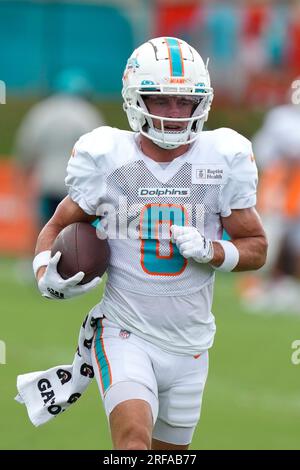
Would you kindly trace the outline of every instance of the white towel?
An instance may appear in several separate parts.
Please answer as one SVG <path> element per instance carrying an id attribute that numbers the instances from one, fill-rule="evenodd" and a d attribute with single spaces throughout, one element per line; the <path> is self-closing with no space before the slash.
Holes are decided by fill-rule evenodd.
<path id="1" fill-rule="evenodd" d="M 33 372 L 18 376 L 17 381 L 18 394 L 14 399 L 20 403 L 26 405 L 28 414 L 31 421 L 36 427 L 45 423 L 59 415 L 71 406 L 82 394 L 90 383 L 94 376 L 91 357 L 91 352 L 92 342 L 98 319 L 102 317 L 96 305 L 90 312 L 85 319 L 80 329 L 78 347 L 72 365 L 63 365 L 52 368 L 46 371 Z"/>

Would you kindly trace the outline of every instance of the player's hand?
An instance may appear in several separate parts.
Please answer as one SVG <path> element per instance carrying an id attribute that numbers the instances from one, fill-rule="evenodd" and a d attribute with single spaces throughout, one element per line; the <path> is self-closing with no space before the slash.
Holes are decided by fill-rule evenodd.
<path id="1" fill-rule="evenodd" d="M 208 263 L 214 258 L 214 253 L 213 244 L 211 240 L 205 238 L 195 227 L 187 226 L 182 226 L 172 225 L 170 228 L 172 236 L 171 238 L 172 242 L 176 244 L 181 255 L 186 258 L 192 258 L 196 261 L 200 263 Z"/>
<path id="2" fill-rule="evenodd" d="M 98 276 L 88 283 L 82 285 L 78 285 L 84 277 L 84 272 L 79 272 L 70 278 L 64 280 L 57 271 L 57 265 L 61 256 L 61 252 L 57 252 L 50 260 L 45 272 L 38 282 L 38 287 L 43 297 L 46 297 L 52 299 L 61 299 L 59 300 L 68 299 L 83 294 L 89 291 L 99 285 L 102 279 Z"/>

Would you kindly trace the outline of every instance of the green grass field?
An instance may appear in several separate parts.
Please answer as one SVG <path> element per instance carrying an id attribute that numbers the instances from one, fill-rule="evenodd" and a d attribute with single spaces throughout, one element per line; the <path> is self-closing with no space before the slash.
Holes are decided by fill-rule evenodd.
<path id="1" fill-rule="evenodd" d="M 214 308 L 218 328 L 215 343 L 210 355 L 210 371 L 203 402 L 202 417 L 192 443 L 191 449 L 300 449 L 300 367 L 291 364 L 291 343 L 296 339 L 300 339 L 300 317 L 267 315 L 263 316 L 246 314 L 239 305 L 234 289 L 235 274 L 219 275 L 217 280 Z M 64 302 L 49 301 L 42 299 L 33 285 L 25 285 L 15 281 L 12 262 L 0 260 L 1 322 L 0 339 L 6 343 L 7 365 L 0 365 L 0 449 L 111 449 L 111 443 L 105 416 L 95 380 L 80 400 L 62 416 L 39 428 L 34 428 L 29 421 L 25 408 L 13 400 L 16 393 L 16 374 L 37 370 L 43 370 L 59 364 L 68 364 L 72 362 L 80 324 L 87 311 L 98 301 L 99 291 L 76 300 Z"/>

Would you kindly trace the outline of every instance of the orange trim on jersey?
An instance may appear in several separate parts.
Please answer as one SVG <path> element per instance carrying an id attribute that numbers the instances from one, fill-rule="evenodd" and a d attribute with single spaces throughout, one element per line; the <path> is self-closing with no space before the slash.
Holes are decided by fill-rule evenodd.
<path id="1" fill-rule="evenodd" d="M 185 207 L 179 204 L 164 204 L 154 203 L 145 204 L 141 211 L 140 218 L 139 236 L 141 240 L 141 265 L 144 272 L 150 275 L 171 276 L 177 276 L 181 274 L 185 269 L 187 264 L 187 259 L 184 258 L 184 262 L 183 266 L 181 270 L 175 273 L 171 273 L 153 272 L 148 271 L 144 263 L 144 246 L 145 242 L 142 237 L 142 224 L 144 213 L 147 209 L 154 206 L 161 207 L 176 207 L 181 209 L 184 213 L 186 222 L 188 223 L 188 215 L 187 211 Z"/>

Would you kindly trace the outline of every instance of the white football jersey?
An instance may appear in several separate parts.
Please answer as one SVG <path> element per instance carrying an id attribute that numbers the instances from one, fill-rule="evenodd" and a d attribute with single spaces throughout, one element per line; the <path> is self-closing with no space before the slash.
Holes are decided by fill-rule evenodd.
<path id="1" fill-rule="evenodd" d="M 39 186 L 42 193 L 59 198 L 64 198 L 66 194 L 66 188 L 64 182 L 64 174 L 68 157 L 76 140 L 84 133 L 89 132 L 97 126 L 104 125 L 104 119 L 95 107 L 87 101 L 78 97 L 61 93 L 53 95 L 38 103 L 28 112 L 16 134 L 15 153 L 22 167 L 29 168 L 33 165 L 38 175 Z"/>
<path id="2" fill-rule="evenodd" d="M 233 209 L 241 209 L 254 206 L 256 202 L 257 171 L 250 142 L 235 131 L 224 128 L 213 131 L 202 132 L 186 152 L 165 166 L 144 155 L 140 148 L 137 134 L 109 127 L 101 127 L 80 138 L 68 163 L 66 182 L 70 196 L 86 213 L 99 216 L 109 236 L 111 255 L 105 294 L 99 307 L 108 319 L 167 350 L 180 354 L 197 354 L 212 346 L 215 329 L 215 323 L 211 310 L 214 276 L 214 268 L 182 257 L 177 248 L 170 240 L 170 225 L 193 225 L 207 237 L 213 240 L 222 239 L 221 217 L 228 217 Z"/>
<path id="3" fill-rule="evenodd" d="M 255 135 L 253 139 L 253 143 L 254 151 L 259 167 L 264 168 L 277 161 L 281 161 L 287 158 L 300 161 L 300 107 L 292 104 L 279 106 L 272 109 L 267 113 L 263 126 Z"/>

